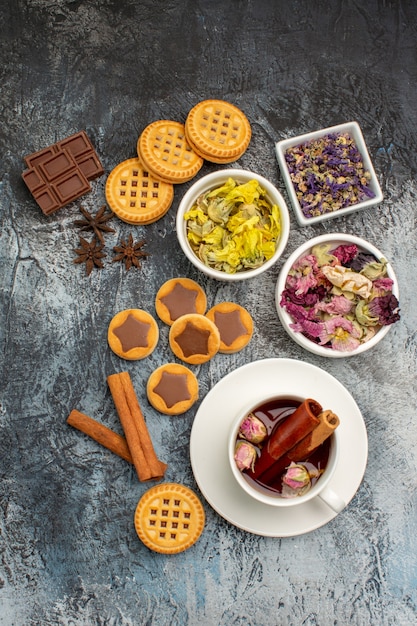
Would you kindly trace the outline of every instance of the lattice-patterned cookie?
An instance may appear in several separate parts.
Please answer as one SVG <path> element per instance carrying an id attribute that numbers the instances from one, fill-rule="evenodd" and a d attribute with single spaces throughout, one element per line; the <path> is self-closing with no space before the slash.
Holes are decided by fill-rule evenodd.
<path id="1" fill-rule="evenodd" d="M 205 514 L 202 504 L 194 492 L 187 487 L 176 483 L 164 483 L 153 487 L 146 491 L 139 501 L 134 516 L 134 523 L 137 534 L 143 543 L 150 549 L 157 552 L 167 554 L 174 554 L 184 551 L 193 545 L 199 538 L 203 530 L 205 522 Z"/>
<path id="2" fill-rule="evenodd" d="M 251 127 L 249 121 L 241 110 L 234 105 L 224 101 L 216 100 L 205 100 L 194 106 L 188 114 L 185 124 L 185 132 L 188 141 L 195 151 L 204 159 L 217 163 L 227 163 L 237 160 L 247 150 L 251 137 Z"/>
<path id="3" fill-rule="evenodd" d="M 166 214 L 172 203 L 174 195 L 173 185 L 157 179 L 146 169 L 138 158 L 133 158 L 122 162 L 113 169 L 106 182 L 106 199 L 111 209 L 121 220 L 130 224 L 149 224 L 155 222 Z"/>
<path id="4" fill-rule="evenodd" d="M 138 156 L 154 175 L 164 181 L 171 183 L 183 183 L 193 178 L 203 166 L 203 160 L 190 146 L 186 138 L 184 125 L 178 122 L 166 120 L 159 120 L 152 123 L 145 128 L 138 139 L 137 146 Z"/>

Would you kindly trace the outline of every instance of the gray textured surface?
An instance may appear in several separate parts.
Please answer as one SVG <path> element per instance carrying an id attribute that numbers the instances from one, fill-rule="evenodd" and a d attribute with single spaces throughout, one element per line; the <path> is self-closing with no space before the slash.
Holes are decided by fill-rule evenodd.
<path id="1" fill-rule="evenodd" d="M 416 309 L 415 305 L 417 104 L 417 5 L 410 1 L 204 0 L 88 1 L 2 0 L 0 111 L 1 310 L 0 517 L 0 624 L 5 626 L 66 625 L 156 625 L 346 626 L 407 626 L 417 623 L 416 406 Z M 383 250 L 394 266 L 400 285 L 402 319 L 374 351 L 353 359 L 330 361 L 308 354 L 289 340 L 274 313 L 273 291 L 281 263 L 255 282 L 233 286 L 205 280 L 184 260 L 174 230 L 176 205 L 189 184 L 177 187 L 173 208 L 159 223 L 134 230 L 151 254 L 140 272 L 126 272 L 118 263 L 85 278 L 83 268 L 72 264 L 79 234 L 74 224 L 80 203 L 94 211 L 103 204 L 105 176 L 95 183 L 91 194 L 45 219 L 22 184 L 23 156 L 84 128 L 94 142 L 107 173 L 119 162 L 135 155 L 136 138 L 147 124 L 162 117 L 182 121 L 195 102 L 212 97 L 230 100 L 244 109 L 254 129 L 250 147 L 237 165 L 260 172 L 283 190 L 273 150 L 275 140 L 353 119 L 360 123 L 386 197 L 380 208 L 314 227 L 298 228 L 294 219 L 285 257 L 307 238 L 324 232 L 341 231 L 362 236 Z M 292 356 L 328 370 L 349 389 L 363 413 L 369 435 L 369 460 L 363 483 L 348 508 L 322 529 L 293 539 L 263 538 L 239 530 L 218 516 L 205 502 L 207 525 L 197 545 L 179 556 L 166 557 L 149 552 L 137 539 L 132 524 L 134 508 L 145 488 L 126 464 L 66 425 L 67 414 L 75 407 L 120 430 L 106 383 L 106 375 L 127 368 L 106 346 L 109 319 L 120 309 L 133 306 L 152 309 L 156 290 L 168 277 L 188 274 L 206 288 L 210 303 L 234 298 L 254 313 L 255 333 L 250 346 L 240 354 L 218 358 L 197 369 L 202 397 L 227 372 L 253 359 Z M 175 418 L 159 415 L 148 406 L 143 388 L 151 370 L 172 357 L 167 346 L 167 329 L 162 326 L 160 344 L 151 358 L 128 365 L 158 451 L 170 465 L 166 478 L 195 487 L 187 447 L 194 411 Z M 114 219 L 115 234 L 106 238 L 108 250 L 132 228 Z M 205 164 L 202 174 L 215 168 Z"/>

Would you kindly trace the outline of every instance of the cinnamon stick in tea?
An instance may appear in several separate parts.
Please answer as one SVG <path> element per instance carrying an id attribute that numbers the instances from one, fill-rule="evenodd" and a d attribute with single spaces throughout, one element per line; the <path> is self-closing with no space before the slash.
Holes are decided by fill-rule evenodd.
<path id="1" fill-rule="evenodd" d="M 258 478 L 275 463 L 278 459 L 284 455 L 312 431 L 317 427 L 319 423 L 318 416 L 322 410 L 322 406 L 316 401 L 312 399 L 305 399 L 297 408 L 294 412 L 276 425 L 269 437 L 265 445 L 262 449 L 261 454 L 255 463 L 254 471 L 247 473 L 253 478 Z"/>
<path id="2" fill-rule="evenodd" d="M 318 416 L 319 423 L 316 428 L 288 452 L 288 456 L 291 461 L 301 461 L 305 459 L 320 445 L 331 435 L 338 426 L 340 422 L 339 417 L 329 409 L 320 413 Z"/>
<path id="3" fill-rule="evenodd" d="M 127 461 L 132 463 L 132 457 L 126 439 L 87 415 L 75 409 L 72 410 L 67 419 L 67 423 L 87 435 L 100 444 Z"/>
<path id="4" fill-rule="evenodd" d="M 130 376 L 128 372 L 122 372 L 108 376 L 107 380 L 126 438 L 139 479 L 141 482 L 153 479 L 159 479 L 164 476 L 167 466 L 159 460 L 155 452 L 148 429 L 138 402 L 136 395 Z"/>
<path id="5" fill-rule="evenodd" d="M 306 459 L 322 444 L 331 436 L 340 423 L 338 416 L 329 410 L 321 412 L 318 416 L 319 423 L 316 428 L 312 431 L 297 444 L 262 473 L 257 479 L 265 485 L 272 485 L 278 476 L 293 462 L 300 462 Z"/>

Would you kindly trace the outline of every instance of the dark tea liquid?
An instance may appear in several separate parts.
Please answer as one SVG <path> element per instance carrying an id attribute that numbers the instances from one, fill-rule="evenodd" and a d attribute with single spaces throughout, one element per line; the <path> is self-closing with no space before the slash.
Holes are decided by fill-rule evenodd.
<path id="1" fill-rule="evenodd" d="M 290 399 L 276 399 L 260 405 L 251 412 L 266 425 L 268 437 L 275 427 L 283 420 L 292 414 L 301 403 L 299 401 Z M 246 481 L 254 488 L 270 495 L 280 494 L 282 490 L 282 479 L 286 469 L 292 462 L 290 459 L 285 459 L 286 462 L 282 470 L 267 484 L 262 483 L 259 479 L 254 479 L 244 472 L 242 474 Z M 309 472 L 313 470 L 324 470 L 327 464 L 329 455 L 331 438 L 330 437 L 305 459 L 298 460 L 306 467 Z M 311 478 L 311 485 L 313 486 L 320 476 Z M 297 458 L 293 462 L 298 463 Z"/>

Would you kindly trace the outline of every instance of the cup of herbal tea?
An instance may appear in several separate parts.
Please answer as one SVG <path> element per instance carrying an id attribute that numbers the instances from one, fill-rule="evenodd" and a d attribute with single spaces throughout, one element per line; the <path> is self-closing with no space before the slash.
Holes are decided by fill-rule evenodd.
<path id="1" fill-rule="evenodd" d="M 330 484 L 338 462 L 339 438 L 339 417 L 329 409 L 312 398 L 274 396 L 268 398 L 264 398 L 244 408 L 236 417 L 231 428 L 228 443 L 228 454 L 231 470 L 240 488 L 253 498 L 265 504 L 278 507 L 288 507 L 303 504 L 317 496 L 338 514 L 347 504 L 332 490 Z"/>

